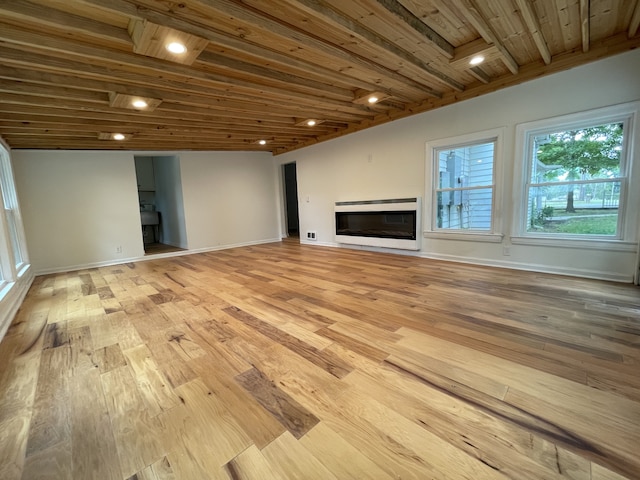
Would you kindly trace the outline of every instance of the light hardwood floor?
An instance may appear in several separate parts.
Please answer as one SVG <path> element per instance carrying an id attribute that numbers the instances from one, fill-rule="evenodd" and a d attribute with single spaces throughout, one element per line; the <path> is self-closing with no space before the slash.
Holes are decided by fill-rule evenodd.
<path id="1" fill-rule="evenodd" d="M 38 277 L 0 348 L 0 479 L 15 479 L 373 479 L 640 479 L 640 290 L 635 286 L 341 249 L 302 246 L 286 242 Z"/>

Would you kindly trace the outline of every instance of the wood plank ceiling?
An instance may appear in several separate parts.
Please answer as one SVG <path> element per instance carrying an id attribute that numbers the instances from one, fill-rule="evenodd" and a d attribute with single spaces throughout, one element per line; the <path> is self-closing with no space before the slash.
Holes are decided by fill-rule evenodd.
<path id="1" fill-rule="evenodd" d="M 278 154 L 449 104 L 595 60 L 640 46 L 640 0 L 180 0 L 0 0 L 0 134 L 13 149 L 30 148 L 160 150 L 268 150 Z M 185 55 L 167 53 L 164 42 L 178 40 L 188 46 Z M 144 99 L 149 107 L 135 109 L 131 101 Z M 468 61 L 480 54 L 485 62 L 472 67 Z M 114 133 L 124 134 L 121 141 L 113 140 Z M 372 94 L 379 98 L 377 103 L 368 103 Z"/>

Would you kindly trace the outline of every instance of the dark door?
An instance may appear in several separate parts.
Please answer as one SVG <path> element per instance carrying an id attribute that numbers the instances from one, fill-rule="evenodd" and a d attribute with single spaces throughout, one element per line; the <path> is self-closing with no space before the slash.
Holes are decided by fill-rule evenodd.
<path id="1" fill-rule="evenodd" d="M 296 166 L 295 162 L 283 165 L 284 170 L 286 213 L 287 231 L 289 236 L 299 236 L 299 223 L 298 200 Z"/>

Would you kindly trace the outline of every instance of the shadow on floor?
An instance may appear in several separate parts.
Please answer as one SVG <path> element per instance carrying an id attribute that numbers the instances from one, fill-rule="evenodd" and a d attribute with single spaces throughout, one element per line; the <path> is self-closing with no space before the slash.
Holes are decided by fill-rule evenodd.
<path id="1" fill-rule="evenodd" d="M 144 245 L 145 255 L 152 255 L 159 254 L 168 253 L 172 252 L 185 251 L 186 249 L 160 243 L 149 243 Z"/>

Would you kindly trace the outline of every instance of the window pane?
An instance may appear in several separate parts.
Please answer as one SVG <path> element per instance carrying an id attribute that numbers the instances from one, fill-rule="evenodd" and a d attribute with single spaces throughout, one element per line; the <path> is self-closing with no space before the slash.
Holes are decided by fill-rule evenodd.
<path id="1" fill-rule="evenodd" d="M 454 229 L 491 230 L 491 224 L 492 202 L 493 188 L 486 188 L 484 189 L 475 189 L 450 192 L 438 192 L 437 228 L 442 229 Z"/>
<path id="2" fill-rule="evenodd" d="M 485 142 L 478 144 L 438 149 L 436 157 L 438 170 L 437 187 L 437 210 L 434 216 L 436 220 L 435 228 L 440 229 L 473 230 L 481 230 L 490 231 L 492 227 L 493 173 L 495 141 Z"/>
<path id="3" fill-rule="evenodd" d="M 9 156 L 5 149 L 0 146 L 0 188 L 5 208 L 5 213 L 9 231 L 10 240 L 14 257 L 14 264 L 19 267 L 24 262 L 18 229 L 18 221 L 16 217 L 17 203 L 12 174 Z"/>
<path id="4" fill-rule="evenodd" d="M 438 181 L 438 188 L 461 188 L 473 186 L 489 186 L 493 184 L 493 176 L 494 142 L 489 142 L 476 145 L 439 150 L 437 155 L 439 176 Z"/>
<path id="5" fill-rule="evenodd" d="M 16 266 L 17 266 L 23 263 L 23 259 L 19 242 L 19 237 L 17 229 L 17 225 L 13 210 L 5 210 L 6 213 L 10 239 L 12 248 L 14 255 L 14 261 Z"/>
<path id="6" fill-rule="evenodd" d="M 623 123 L 614 123 L 571 130 L 558 131 L 548 134 L 535 136 L 533 140 L 531 183 L 543 183 L 587 180 L 601 178 L 615 178 L 620 176 L 620 163 L 623 141 Z"/>
<path id="7" fill-rule="evenodd" d="M 528 233 L 556 234 L 561 236 L 576 235 L 595 235 L 618 236 L 618 218 L 621 186 L 624 175 L 621 159 L 624 142 L 622 121 L 572 129 L 560 129 L 533 137 L 531 156 L 532 161 L 526 227 Z M 598 178 L 610 180 L 598 182 Z"/>
<path id="8" fill-rule="evenodd" d="M 533 187 L 529 189 L 528 205 L 527 232 L 534 233 L 573 235 L 617 235 L 619 205 L 621 182 L 609 182 L 587 183 L 577 182 L 567 185 Z"/>

